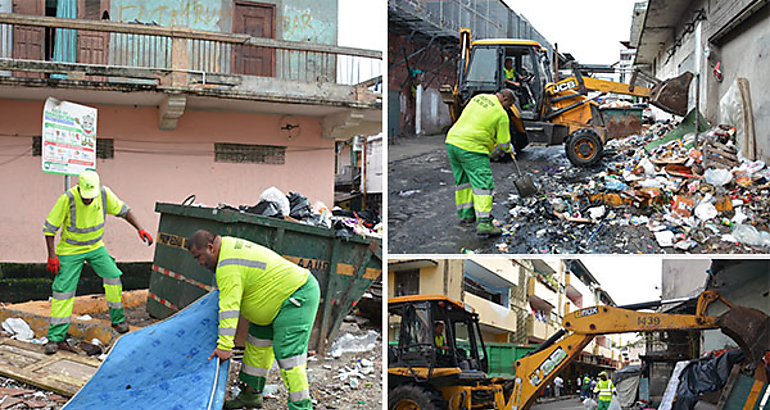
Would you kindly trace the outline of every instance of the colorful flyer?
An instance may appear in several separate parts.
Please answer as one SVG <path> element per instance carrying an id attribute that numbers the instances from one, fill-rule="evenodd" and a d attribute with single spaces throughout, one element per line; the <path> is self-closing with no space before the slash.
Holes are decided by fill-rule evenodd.
<path id="1" fill-rule="evenodd" d="M 78 175 L 86 169 L 96 169 L 97 109 L 49 97 L 46 101 L 44 108 L 42 134 L 42 172 L 70 175 Z"/>

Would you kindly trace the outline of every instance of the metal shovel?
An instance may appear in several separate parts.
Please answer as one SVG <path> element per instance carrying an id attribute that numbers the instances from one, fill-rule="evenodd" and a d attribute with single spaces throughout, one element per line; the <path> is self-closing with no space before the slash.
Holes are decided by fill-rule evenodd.
<path id="1" fill-rule="evenodd" d="M 519 167 L 515 156 L 512 151 L 510 154 L 514 164 L 516 168 L 517 174 L 516 178 L 514 179 L 514 183 L 521 197 L 527 197 L 533 195 L 538 192 L 538 189 L 530 175 L 523 175 Z"/>

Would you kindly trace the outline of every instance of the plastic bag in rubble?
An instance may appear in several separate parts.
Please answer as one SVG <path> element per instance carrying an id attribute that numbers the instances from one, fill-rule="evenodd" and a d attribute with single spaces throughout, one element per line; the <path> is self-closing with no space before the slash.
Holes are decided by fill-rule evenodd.
<path id="1" fill-rule="evenodd" d="M 710 168 L 705 171 L 704 176 L 706 182 L 712 185 L 718 186 L 722 186 L 728 184 L 732 179 L 732 173 L 729 171 L 724 169 Z"/>
<path id="2" fill-rule="evenodd" d="M 332 223 L 331 219 L 332 213 L 324 203 L 320 201 L 316 201 L 313 208 L 315 213 L 317 213 L 319 217 L 321 226 L 325 226 L 327 228 L 332 228 Z"/>
<path id="3" fill-rule="evenodd" d="M 29 326 L 23 319 L 19 318 L 9 318 L 2 322 L 2 329 L 12 334 L 11 338 L 22 341 L 31 341 L 34 337 L 34 333 Z"/>
<path id="4" fill-rule="evenodd" d="M 582 403 L 584 410 L 596 410 L 598 406 L 597 402 L 594 400 L 590 398 L 585 398 Z"/>
<path id="5" fill-rule="evenodd" d="M 302 194 L 290 192 L 289 198 L 290 207 L 290 211 L 289 215 L 293 218 L 301 220 L 312 216 L 312 211 L 309 200 L 304 196 Z"/>
<path id="6" fill-rule="evenodd" d="M 278 207 L 283 215 L 290 215 L 290 204 L 289 200 L 284 193 L 277 188 L 273 186 L 263 191 L 259 198 L 259 202 L 265 201 L 275 203 Z"/>
<path id="7" fill-rule="evenodd" d="M 645 176 L 652 177 L 654 176 L 656 172 L 654 164 L 646 158 L 644 158 L 639 162 L 639 166 L 643 168 Z"/>
<path id="8" fill-rule="evenodd" d="M 357 336 L 349 333 L 345 333 L 339 337 L 333 342 L 331 354 L 335 357 L 339 357 L 343 353 L 353 353 L 370 351 L 380 346 L 378 342 L 379 335 L 376 331 L 368 330 L 366 334 Z"/>
<path id="9" fill-rule="evenodd" d="M 743 244 L 751 246 L 764 247 L 770 247 L 770 233 L 763 231 L 758 231 L 754 226 L 743 224 L 736 224 L 733 226 L 732 235 L 737 241 Z"/>
<path id="10" fill-rule="evenodd" d="M 716 208 L 711 203 L 703 201 L 695 208 L 694 212 L 697 218 L 701 220 L 709 220 L 717 216 L 718 212 Z"/>

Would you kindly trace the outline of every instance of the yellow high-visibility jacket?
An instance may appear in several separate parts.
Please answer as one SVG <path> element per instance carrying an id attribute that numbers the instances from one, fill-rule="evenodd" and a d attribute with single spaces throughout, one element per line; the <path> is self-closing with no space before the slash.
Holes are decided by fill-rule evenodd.
<path id="1" fill-rule="evenodd" d="M 307 282 L 310 271 L 291 262 L 266 247 L 239 238 L 229 237 L 222 237 L 219 258 L 216 270 L 216 280 L 219 291 L 219 327 L 218 348 L 230 351 L 234 346 L 234 338 L 240 313 L 250 322 L 259 325 L 270 325 L 278 314 L 282 304 L 298 289 Z"/>
<path id="2" fill-rule="evenodd" d="M 104 246 L 102 239 L 104 232 L 104 225 L 107 214 L 124 218 L 129 211 L 129 206 L 122 201 L 107 187 L 102 185 L 100 194 L 87 207 L 83 202 L 76 186 L 69 189 L 59 197 L 56 203 L 45 221 L 43 231 L 46 236 L 55 236 L 58 229 L 62 228 L 61 239 L 57 245 L 56 251 L 58 255 L 70 255 L 86 253 Z"/>
<path id="3" fill-rule="evenodd" d="M 594 389 L 594 393 L 598 393 L 598 399 L 601 401 L 611 401 L 612 398 L 612 394 L 615 389 L 615 387 L 611 380 L 599 380 L 596 385 Z"/>
<path id="4" fill-rule="evenodd" d="M 509 117 L 496 95 L 492 94 L 480 94 L 475 96 L 468 102 L 457 121 L 449 130 L 445 143 L 449 144 L 464 150 L 478 153 L 491 154 L 496 144 L 506 153 L 511 152 L 509 124 Z"/>

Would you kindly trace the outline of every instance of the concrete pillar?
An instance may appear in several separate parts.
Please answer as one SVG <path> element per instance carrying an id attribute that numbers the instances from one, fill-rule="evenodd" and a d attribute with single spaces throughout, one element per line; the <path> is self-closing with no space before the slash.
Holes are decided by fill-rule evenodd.
<path id="1" fill-rule="evenodd" d="M 418 84 L 416 88 L 415 114 L 415 134 L 419 136 L 422 134 L 422 93 L 423 89 L 421 84 Z"/>

